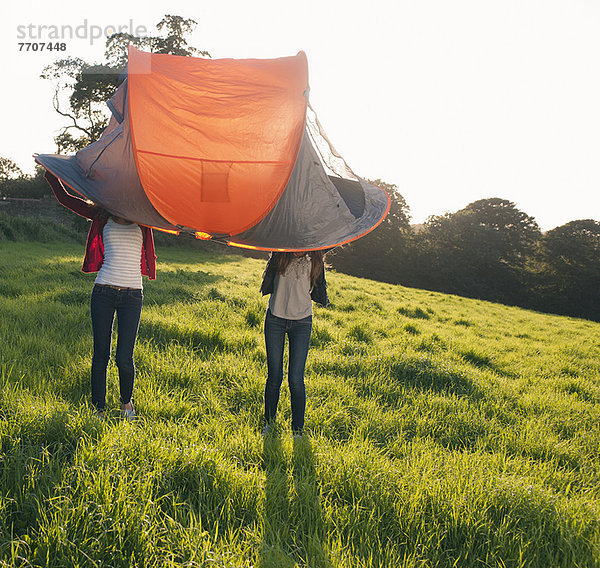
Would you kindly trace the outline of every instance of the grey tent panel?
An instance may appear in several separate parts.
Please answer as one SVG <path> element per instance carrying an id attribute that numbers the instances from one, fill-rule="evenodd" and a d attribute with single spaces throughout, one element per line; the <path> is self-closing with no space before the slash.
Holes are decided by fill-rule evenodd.
<path id="1" fill-rule="evenodd" d="M 110 101 L 109 107 L 113 113 L 110 122 L 100 139 L 71 156 L 44 154 L 36 155 L 36 160 L 58 178 L 82 195 L 115 215 L 141 224 L 169 230 L 178 229 L 162 217 L 153 206 L 146 195 L 139 180 L 132 148 L 126 100 L 126 81 L 124 81 Z"/>
<path id="2" fill-rule="evenodd" d="M 389 199 L 383 190 L 360 179 L 356 181 L 334 178 L 327 175 L 307 135 L 305 134 L 297 160 L 289 181 L 279 200 L 269 213 L 253 227 L 233 237 L 231 241 L 236 244 L 271 249 L 312 249 L 327 248 L 353 240 L 372 230 L 386 214 L 389 206 Z"/>

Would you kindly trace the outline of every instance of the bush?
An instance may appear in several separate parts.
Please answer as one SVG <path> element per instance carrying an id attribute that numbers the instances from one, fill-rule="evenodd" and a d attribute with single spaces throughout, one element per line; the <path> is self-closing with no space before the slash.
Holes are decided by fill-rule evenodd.
<path id="1" fill-rule="evenodd" d="M 39 168 L 34 176 L 23 176 L 12 179 L 5 179 L 0 181 L 0 197 L 38 199 L 51 194 L 51 190 L 47 182 L 43 177 L 43 173 Z"/>
<path id="2" fill-rule="evenodd" d="M 39 217 L 23 217 L 10 215 L 4 212 L 0 212 L 0 241 L 26 241 L 49 242 L 85 242 L 86 233 L 83 233 L 77 229 L 63 225 L 55 221 Z"/>

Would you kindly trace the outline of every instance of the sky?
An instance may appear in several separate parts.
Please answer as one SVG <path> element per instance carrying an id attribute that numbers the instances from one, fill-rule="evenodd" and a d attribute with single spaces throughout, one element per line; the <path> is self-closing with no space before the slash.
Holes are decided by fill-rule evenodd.
<path id="1" fill-rule="evenodd" d="M 499 197 L 512 201 L 516 207 L 534 217 L 544 231 L 576 219 L 600 218 L 600 1 L 591 0 L 308 0 L 299 3 L 280 0 L 223 0 L 208 2 L 138 0 L 93 2 L 69 1 L 46 2 L 22 0 L 3 4 L 0 10 L 0 45 L 4 80 L 0 93 L 2 120 L 0 156 L 15 160 L 25 173 L 33 173 L 32 153 L 55 153 L 54 137 L 67 122 L 52 109 L 53 84 L 39 77 L 43 67 L 64 56 L 79 57 L 90 62 L 103 62 L 106 34 L 118 26 L 155 36 L 155 26 L 165 14 L 179 15 L 199 23 L 188 42 L 218 58 L 268 58 L 288 56 L 304 50 L 309 62 L 310 101 L 331 141 L 357 175 L 396 185 L 410 207 L 412 222 L 421 223 L 429 216 L 457 211 L 477 199 Z M 47 41 L 51 29 L 40 26 L 70 26 L 77 37 L 64 37 L 65 52 L 20 51 L 19 43 Z"/>

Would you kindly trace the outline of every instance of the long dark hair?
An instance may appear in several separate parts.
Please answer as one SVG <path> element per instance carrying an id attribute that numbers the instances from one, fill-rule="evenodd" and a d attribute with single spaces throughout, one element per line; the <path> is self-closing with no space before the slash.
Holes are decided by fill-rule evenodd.
<path id="1" fill-rule="evenodd" d="M 97 205 L 95 205 L 95 213 L 94 217 L 99 219 L 102 221 L 108 221 L 111 217 L 112 216 L 108 211 L 101 207 Z"/>
<path id="2" fill-rule="evenodd" d="M 104 222 L 108 221 L 110 219 L 114 220 L 119 218 L 118 216 L 111 213 L 107 210 L 100 206 L 92 203 L 95 208 L 94 218 L 97 218 Z M 127 219 L 123 219 L 130 223 L 134 223 Z"/>
<path id="3" fill-rule="evenodd" d="M 327 251 L 321 250 L 317 250 L 315 251 L 308 251 L 304 254 L 310 258 L 311 264 L 310 283 L 313 288 L 324 269 L 324 259 Z M 273 256 L 276 272 L 281 275 L 284 275 L 287 269 L 294 258 L 298 258 L 291 252 L 274 252 Z"/>

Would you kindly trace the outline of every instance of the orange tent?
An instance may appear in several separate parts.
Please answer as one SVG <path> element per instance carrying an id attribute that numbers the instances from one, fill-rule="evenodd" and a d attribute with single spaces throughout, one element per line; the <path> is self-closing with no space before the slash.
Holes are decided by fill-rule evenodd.
<path id="1" fill-rule="evenodd" d="M 146 53 L 130 47 L 127 77 L 108 104 L 113 116 L 101 139 L 72 156 L 38 155 L 36 160 L 68 186 L 117 215 L 159 229 L 191 231 L 232 244 L 274 250 L 300 250 L 329 247 L 358 238 L 376 226 L 384 218 L 390 203 L 384 191 L 355 176 L 329 144 L 308 104 L 308 68 L 304 53 L 278 59 L 216 60 Z"/>

